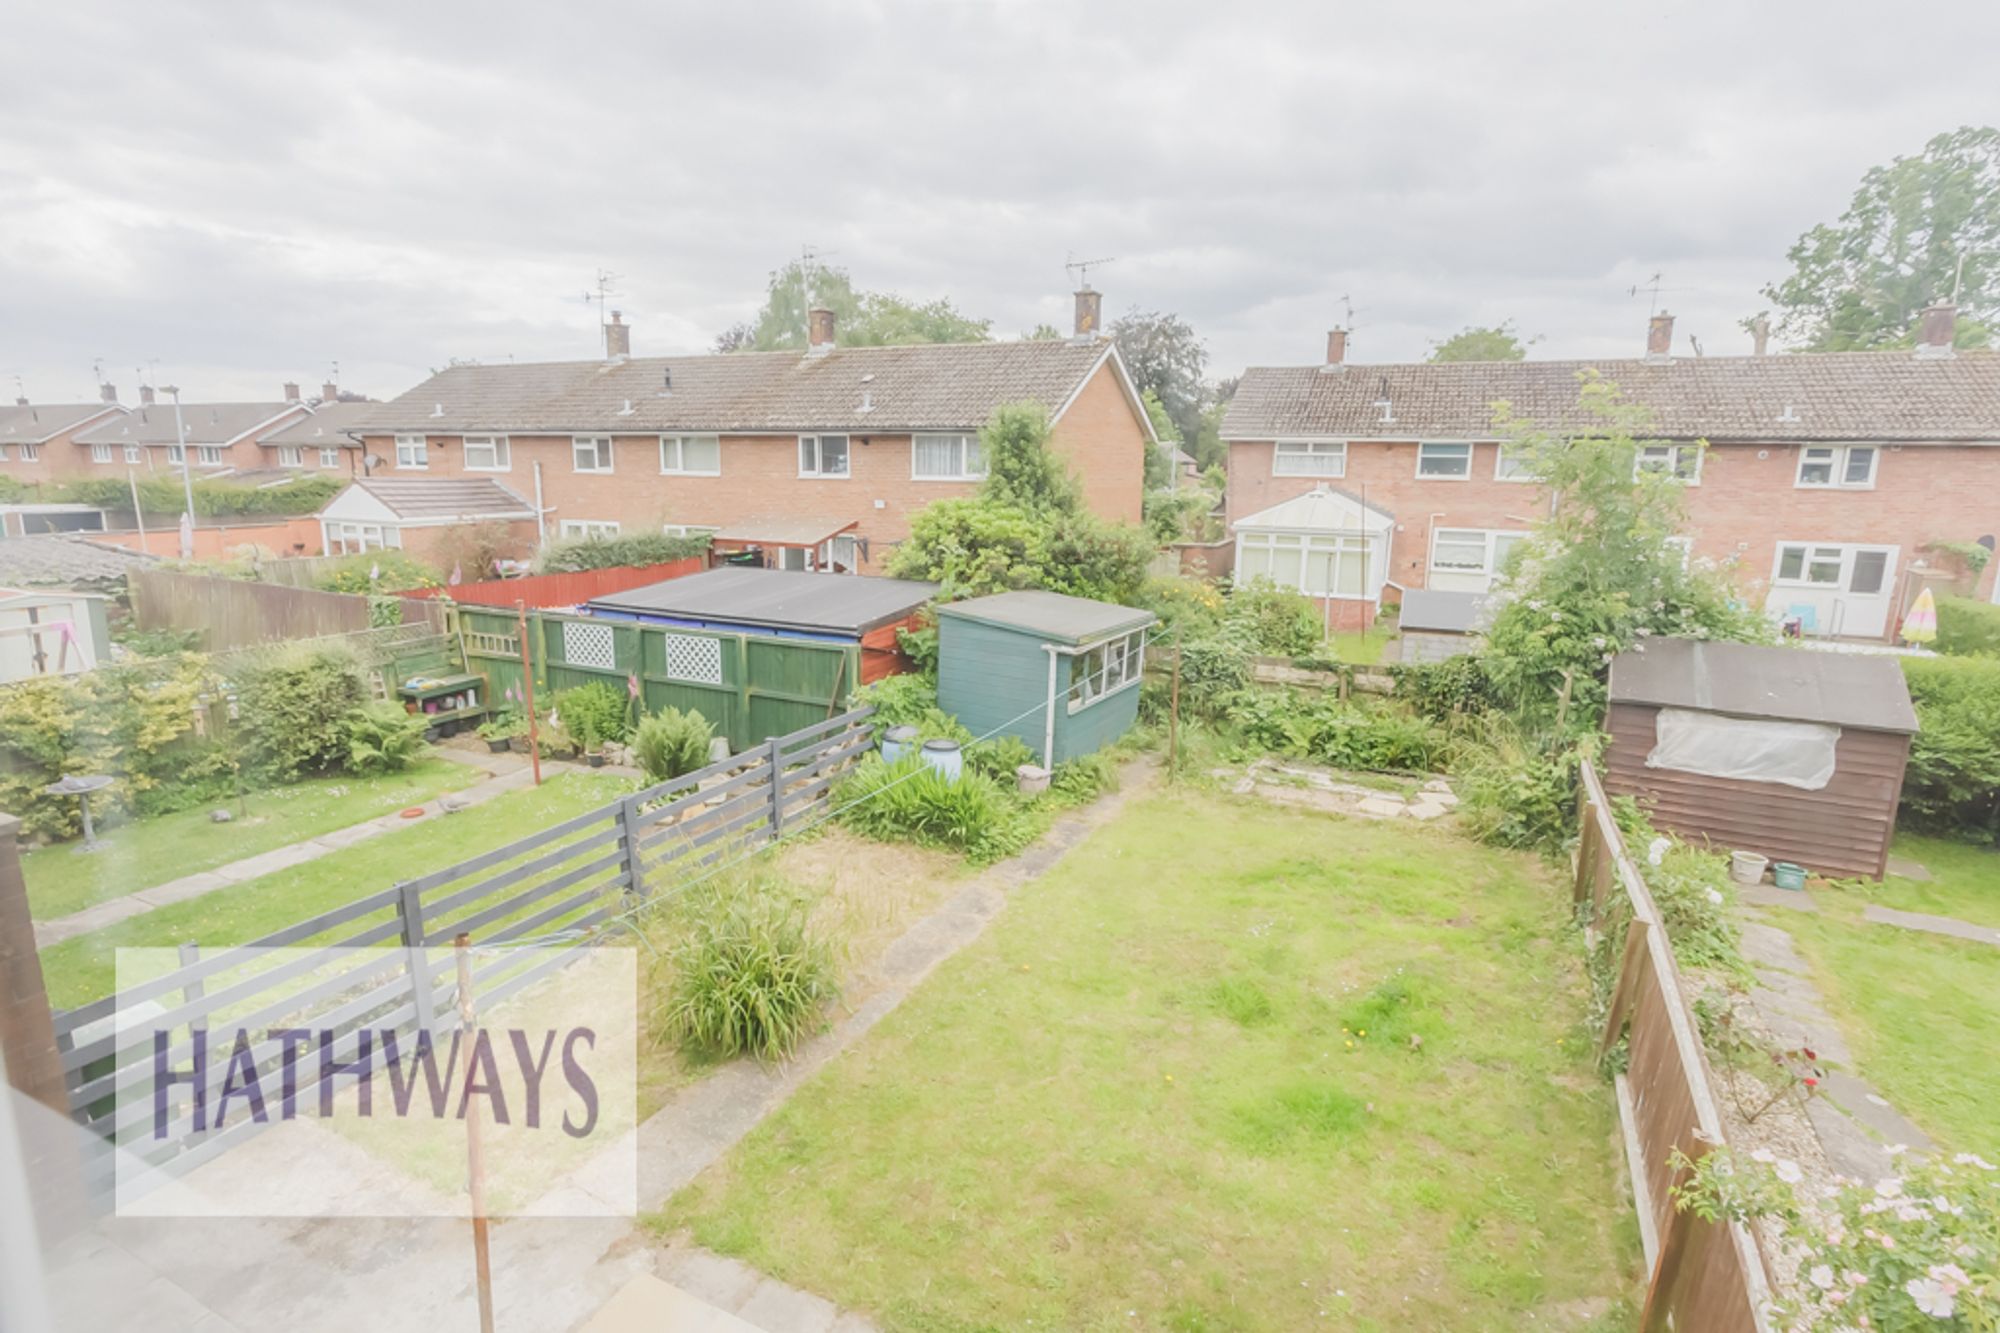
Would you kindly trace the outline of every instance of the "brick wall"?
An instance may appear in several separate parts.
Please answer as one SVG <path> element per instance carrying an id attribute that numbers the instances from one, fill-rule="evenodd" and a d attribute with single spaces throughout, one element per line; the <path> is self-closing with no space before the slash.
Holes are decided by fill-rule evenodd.
<path id="1" fill-rule="evenodd" d="M 1083 479 L 1086 503 L 1092 511 L 1107 519 L 1135 523 L 1140 521 L 1144 487 L 1144 452 L 1147 440 L 1146 430 L 1118 384 L 1115 373 L 1108 364 L 1098 368 L 1054 427 L 1053 443 Z"/>

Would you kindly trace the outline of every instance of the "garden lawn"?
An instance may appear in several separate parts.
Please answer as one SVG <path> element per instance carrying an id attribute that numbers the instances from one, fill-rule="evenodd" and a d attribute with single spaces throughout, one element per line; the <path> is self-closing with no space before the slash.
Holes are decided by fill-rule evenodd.
<path id="1" fill-rule="evenodd" d="M 869 1315 L 887 1330 L 1051 1329 L 1616 1328 L 1638 1276 L 1636 1231 L 1622 1193 L 1609 1088 L 1591 1067 L 1582 979 L 1561 888 L 1536 861 L 1471 845 L 1444 831 L 1276 810 L 1242 800 L 1163 795 L 1137 803 L 1043 877 L 1019 889 L 990 929 L 652 1220 Z"/>
<path id="2" fill-rule="evenodd" d="M 563 773 L 549 779 L 542 787 L 509 792 L 466 811 L 428 819 L 303 864 L 154 911 L 54 945 L 40 954 L 50 998 L 57 1007 L 74 1007 L 113 991 L 117 948 L 197 942 L 205 948 L 246 942 L 408 879 L 502 845 L 606 803 L 632 790 L 632 782 L 610 775 Z"/>
<path id="3" fill-rule="evenodd" d="M 116 824 L 101 833 L 105 846 L 95 853 L 79 854 L 76 843 L 58 844 L 29 851 L 22 858 L 32 915 L 39 920 L 52 920 L 95 904 L 356 824 L 476 783 L 486 775 L 481 770 L 440 758 L 422 759 L 403 772 L 384 776 L 313 779 L 286 786 L 256 788 L 247 794 L 247 815 L 236 801 L 212 802 L 195 809 Z M 209 810 L 227 807 L 237 818 L 221 825 L 210 821 Z"/>
<path id="4" fill-rule="evenodd" d="M 1894 909 L 1948 916 L 2000 929 L 2000 850 L 1942 839 L 1905 835 L 1894 839 L 1892 856 L 1920 863 L 1933 878 L 1925 882 L 1890 875 L 1879 885 L 1867 885 L 1865 891 L 1873 901 Z"/>

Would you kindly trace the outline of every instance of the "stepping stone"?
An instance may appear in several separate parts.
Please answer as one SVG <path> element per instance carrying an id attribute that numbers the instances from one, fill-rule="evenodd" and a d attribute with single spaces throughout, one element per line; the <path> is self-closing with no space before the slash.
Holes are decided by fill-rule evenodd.
<path id="1" fill-rule="evenodd" d="M 1433 778 L 1425 782 L 1423 787 L 1424 791 L 1448 794 L 1452 792 L 1447 780 L 1440 778 Z"/>
<path id="2" fill-rule="evenodd" d="M 1407 807 L 1409 815 L 1420 820 L 1432 820 L 1448 813 L 1447 807 L 1433 800 L 1420 799 Z"/>
<path id="3" fill-rule="evenodd" d="M 1797 911 L 1816 912 L 1820 909 L 1809 893 L 1798 890 L 1785 890 L 1761 881 L 1755 885 L 1736 885 L 1737 897 L 1743 902 L 1764 907 L 1777 907 Z"/>
<path id="4" fill-rule="evenodd" d="M 581 1333 L 650 1333 L 654 1330 L 671 1329 L 694 1333 L 759 1333 L 757 1326 L 699 1299 L 652 1275 L 637 1274 L 580 1327 Z"/>
<path id="5" fill-rule="evenodd" d="M 1886 873 L 1891 876 L 1918 882 L 1931 882 L 1933 877 L 1926 867 L 1919 863 L 1908 859 L 1892 856 L 1887 860 Z"/>
<path id="6" fill-rule="evenodd" d="M 1864 908 L 1864 918 L 1869 921 L 1964 940 L 2000 945 L 2000 930 L 1949 917 L 1903 911 L 1870 904 Z"/>
<path id="7" fill-rule="evenodd" d="M 1367 816 L 1378 818 L 1394 818 L 1404 813 L 1407 808 L 1401 799 L 1371 795 L 1358 801 L 1356 807 L 1357 812 Z"/>

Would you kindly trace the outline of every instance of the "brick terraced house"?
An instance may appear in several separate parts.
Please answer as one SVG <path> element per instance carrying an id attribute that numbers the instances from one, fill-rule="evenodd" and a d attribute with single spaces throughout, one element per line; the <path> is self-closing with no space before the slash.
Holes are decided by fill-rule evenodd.
<path id="1" fill-rule="evenodd" d="M 259 438 L 305 418 L 311 410 L 298 396 L 296 385 L 286 385 L 287 396 L 283 401 L 238 403 L 183 403 L 178 414 L 172 401 L 157 401 L 151 388 L 142 388 L 140 406 L 75 434 L 71 446 L 86 462 L 74 470 L 86 474 L 102 468 L 104 475 L 123 476 L 127 468 L 179 473 L 184 453 L 196 479 L 259 472 L 270 465 Z"/>
<path id="2" fill-rule="evenodd" d="M 42 482 L 74 475 L 86 469 L 78 465 L 78 457 L 89 459 L 89 453 L 71 447 L 77 434 L 123 414 L 127 410 L 118 404 L 114 387 L 105 385 L 101 401 L 87 404 L 37 404 L 22 396 L 12 406 L 0 408 L 0 475 L 25 483 Z"/>
<path id="3" fill-rule="evenodd" d="M 608 329 L 612 356 L 604 361 L 454 366 L 371 412 L 349 432 L 362 441 L 368 475 L 377 479 L 486 479 L 523 498 L 540 517 L 541 540 L 617 534 L 709 532 L 719 551 L 759 549 L 769 565 L 791 569 L 879 573 L 889 548 L 909 535 L 911 517 L 931 500 L 972 494 L 985 474 L 977 433 L 998 407 L 1024 401 L 1042 404 L 1052 416 L 1054 444 L 1081 478 L 1087 505 L 1107 519 L 1137 522 L 1141 513 L 1145 450 L 1157 444 L 1142 403 L 1112 343 L 1097 334 L 1100 297 L 1079 292 L 1077 338 L 881 347 L 837 347 L 832 312 L 814 310 L 805 351 L 638 358 L 626 356 L 631 330 L 615 313 Z M 380 520 L 371 534 L 387 546 L 401 544 L 394 521 Z"/>
<path id="4" fill-rule="evenodd" d="M 1684 479 L 1690 555 L 1723 564 L 1748 595 L 1812 635 L 1873 640 L 1891 635 L 1922 579 L 1949 564 L 1933 544 L 1979 542 L 1991 549 L 2000 530 L 2000 352 L 1952 350 L 1953 310 L 1938 305 L 1925 312 L 1914 350 L 1689 358 L 1672 356 L 1672 316 L 1655 316 L 1643 359 L 1367 365 L 1346 362 L 1344 332 L 1330 333 L 1325 365 L 1247 370 L 1222 424 L 1229 451 L 1227 507 L 1237 576 L 1265 574 L 1323 600 L 1335 628 L 1363 628 L 1405 588 L 1483 593 L 1548 502 L 1535 481 L 1502 452 L 1493 423 L 1498 401 L 1547 430 L 1581 424 L 1579 375 L 1593 370 L 1654 413 L 1658 440 L 1639 461 Z M 1993 561 L 1977 582 L 1980 596 L 1995 597 Z"/>

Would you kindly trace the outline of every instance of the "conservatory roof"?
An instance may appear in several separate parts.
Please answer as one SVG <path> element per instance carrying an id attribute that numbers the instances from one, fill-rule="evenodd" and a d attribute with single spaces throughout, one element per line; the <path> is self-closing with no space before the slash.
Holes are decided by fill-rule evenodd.
<path id="1" fill-rule="evenodd" d="M 1239 531 L 1340 532 L 1378 534 L 1394 527 L 1394 515 L 1347 492 L 1321 484 L 1310 491 L 1234 521 L 1232 526 Z"/>

